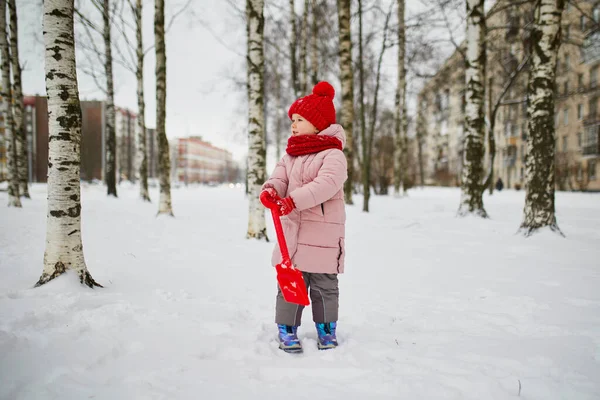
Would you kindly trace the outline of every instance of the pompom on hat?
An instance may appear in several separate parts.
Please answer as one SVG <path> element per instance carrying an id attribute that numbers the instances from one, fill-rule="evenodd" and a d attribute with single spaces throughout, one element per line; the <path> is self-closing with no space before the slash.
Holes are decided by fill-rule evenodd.
<path id="1" fill-rule="evenodd" d="M 311 94 L 296 100 L 290 107 L 288 113 L 290 120 L 293 114 L 299 114 L 315 126 L 320 131 L 324 130 L 332 124 L 336 123 L 336 115 L 335 108 L 333 104 L 333 100 L 335 93 L 334 89 L 327 81 L 321 81 L 314 86 Z"/>

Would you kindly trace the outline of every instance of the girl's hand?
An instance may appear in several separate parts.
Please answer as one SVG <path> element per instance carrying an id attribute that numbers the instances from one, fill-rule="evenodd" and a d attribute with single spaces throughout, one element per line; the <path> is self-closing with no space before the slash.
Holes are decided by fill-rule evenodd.
<path id="1" fill-rule="evenodd" d="M 292 198 L 291 197 L 287 197 L 277 201 L 277 205 L 279 206 L 279 212 L 280 216 L 284 216 L 290 214 L 295 207 L 296 209 L 295 203 L 294 203 Z"/>
<path id="2" fill-rule="evenodd" d="M 281 200 L 279 196 L 274 188 L 268 187 L 261 192 L 259 198 L 261 202 L 266 208 L 273 209 L 279 209 L 277 202 Z"/>

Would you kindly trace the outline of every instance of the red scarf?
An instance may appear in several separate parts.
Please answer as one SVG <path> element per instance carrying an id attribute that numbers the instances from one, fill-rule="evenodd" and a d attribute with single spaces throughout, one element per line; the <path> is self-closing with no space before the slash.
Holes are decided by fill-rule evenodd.
<path id="1" fill-rule="evenodd" d="M 336 148 L 342 151 L 342 144 L 340 140 L 332 136 L 316 135 L 300 135 L 298 136 L 291 136 L 288 140 L 286 151 L 290 156 L 299 156 L 308 154 L 317 153 L 324 150 Z"/>

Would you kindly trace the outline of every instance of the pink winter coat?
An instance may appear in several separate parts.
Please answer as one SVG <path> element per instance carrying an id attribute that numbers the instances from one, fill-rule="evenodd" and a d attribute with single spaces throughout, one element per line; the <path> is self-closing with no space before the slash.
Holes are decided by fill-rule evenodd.
<path id="1" fill-rule="evenodd" d="M 263 188 L 273 187 L 282 198 L 290 196 L 297 207 L 290 214 L 281 218 L 290 256 L 294 265 L 300 270 L 315 273 L 342 273 L 344 269 L 345 250 L 344 245 L 346 216 L 343 192 L 343 185 L 347 178 L 347 161 L 342 151 L 337 149 L 328 149 L 320 152 L 296 157 L 286 154 L 277 164 L 270 178 L 264 183 Z M 346 139 L 342 125 L 333 124 L 318 134 L 332 136 L 341 140 L 344 147 Z M 281 262 L 281 255 L 278 245 L 274 249 L 272 260 L 273 266 Z"/>

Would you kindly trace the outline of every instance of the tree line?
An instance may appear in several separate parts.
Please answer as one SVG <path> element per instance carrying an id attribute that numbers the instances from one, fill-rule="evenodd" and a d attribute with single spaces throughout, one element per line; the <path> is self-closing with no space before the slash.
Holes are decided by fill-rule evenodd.
<path id="1" fill-rule="evenodd" d="M 523 72 L 527 71 L 525 95 L 527 115 L 526 195 L 520 232 L 527 236 L 545 227 L 560 233 L 555 214 L 555 135 L 554 118 L 557 54 L 564 39 L 561 23 L 567 0 L 500 0 L 486 4 L 485 0 L 421 0 L 417 11 L 406 12 L 408 4 L 414 7 L 416 2 L 372 0 L 303 1 L 301 7 L 292 0 L 287 3 L 265 0 L 247 0 L 246 5 L 249 125 L 248 188 L 250 204 L 247 237 L 266 239 L 266 225 L 257 195 L 266 176 L 266 144 L 273 144 L 278 158 L 288 121 L 281 109 L 298 97 L 307 94 L 307 82 L 329 79 L 338 83 L 341 90 L 340 122 L 346 131 L 348 142 L 344 151 L 348 160 L 348 179 L 344 188 L 346 204 L 353 204 L 352 194 L 363 192 L 363 211 L 368 212 L 371 188 L 385 195 L 390 184 L 398 198 L 419 178 L 423 183 L 423 117 L 419 108 L 414 116 L 408 115 L 407 106 L 411 95 L 406 87 L 409 80 L 432 78 L 439 66 L 438 47 L 440 42 L 451 44 L 460 57 L 465 74 L 463 159 L 460 181 L 461 194 L 457 215 L 488 218 L 483 201 L 483 192 L 494 185 L 494 159 L 496 152 L 494 128 L 498 112 L 511 88 L 521 83 Z M 523 57 L 513 62 L 495 82 L 493 74 L 486 79 L 488 54 L 500 53 L 490 38 L 500 32 L 507 34 L 515 30 L 523 33 Z M 393 100 L 380 98 L 391 94 L 389 90 L 381 91 L 383 85 L 389 86 L 381 64 L 390 48 L 396 48 L 396 86 Z M 507 10 L 522 16 L 516 26 L 511 20 L 499 26 L 488 26 L 485 18 Z M 457 40 L 456 22 L 451 19 L 452 12 L 458 8 L 465 19 L 463 41 Z M 583 14 L 583 0 L 570 0 L 571 4 Z M 409 140 L 416 142 L 416 152 L 410 152 Z M 416 134 L 410 139 L 408 133 L 411 123 Z M 432 30 L 439 31 L 435 38 L 427 34 Z M 495 95 L 491 87 L 502 85 Z M 488 152 L 490 165 L 483 165 Z"/>

